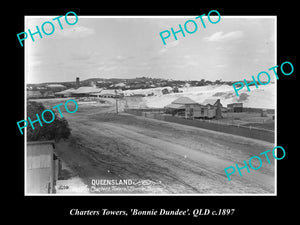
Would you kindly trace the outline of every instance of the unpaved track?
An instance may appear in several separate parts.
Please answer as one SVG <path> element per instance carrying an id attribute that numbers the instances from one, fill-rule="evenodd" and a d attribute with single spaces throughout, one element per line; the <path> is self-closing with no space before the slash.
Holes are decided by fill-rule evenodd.
<path id="1" fill-rule="evenodd" d="M 251 169 L 249 174 L 246 169 L 242 169 L 243 177 L 239 176 L 238 172 L 232 176 L 232 180 L 228 181 L 223 168 L 237 164 L 243 166 L 243 160 L 247 161 L 251 157 L 274 147 L 271 143 L 221 133 L 212 131 L 135 116 L 122 113 L 117 116 L 114 112 L 114 107 L 109 107 L 79 105 L 79 110 L 73 114 L 64 114 L 72 129 L 72 136 L 69 140 L 58 143 L 56 150 L 63 160 L 87 185 L 91 185 L 91 179 L 148 179 L 162 182 L 146 190 L 137 189 L 128 193 L 199 194 L 237 194 L 241 193 L 254 194 L 274 193 L 274 166 L 275 162 L 270 154 L 271 166 L 262 156 L 263 164 L 261 169 L 255 171 Z"/>

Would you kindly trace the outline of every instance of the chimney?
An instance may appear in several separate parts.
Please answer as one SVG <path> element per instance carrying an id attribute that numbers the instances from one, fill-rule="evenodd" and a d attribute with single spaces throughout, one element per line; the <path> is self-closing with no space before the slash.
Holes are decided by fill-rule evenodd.
<path id="1" fill-rule="evenodd" d="M 222 118 L 222 109 L 221 111 L 222 104 L 220 103 L 220 99 L 217 99 L 216 104 L 215 102 L 216 108 L 216 119 L 218 119 Z"/>
<path id="2" fill-rule="evenodd" d="M 79 77 L 76 77 L 76 89 L 79 88 L 80 84 Z"/>

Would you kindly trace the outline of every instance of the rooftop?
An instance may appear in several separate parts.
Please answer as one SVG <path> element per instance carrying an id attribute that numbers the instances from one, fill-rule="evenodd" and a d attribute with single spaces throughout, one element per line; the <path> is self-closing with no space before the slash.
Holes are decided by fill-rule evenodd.
<path id="1" fill-rule="evenodd" d="M 102 90 L 100 94 L 109 94 L 113 95 L 120 94 L 123 92 L 117 89 L 113 90 L 115 89 L 104 89 L 106 90 Z"/>
<path id="2" fill-rule="evenodd" d="M 184 105 L 178 104 L 168 104 L 170 105 L 166 105 L 165 108 L 176 109 L 183 109 L 186 107 Z"/>
<path id="3" fill-rule="evenodd" d="M 67 89 L 60 92 L 56 92 L 55 94 L 68 94 L 76 90 L 73 88 L 69 88 L 71 89 Z"/>
<path id="4" fill-rule="evenodd" d="M 198 104 L 198 103 L 188 97 L 181 97 L 177 99 L 172 102 L 172 104 L 179 104 L 183 105 L 188 104 Z"/>
<path id="5" fill-rule="evenodd" d="M 56 87 L 62 88 L 66 88 L 64 85 L 60 84 L 48 84 L 47 87 L 52 88 L 58 88 Z"/>
<path id="6" fill-rule="evenodd" d="M 204 100 L 201 104 L 204 105 L 211 104 L 209 105 L 214 105 L 216 103 L 217 99 L 213 99 L 212 98 Z"/>
<path id="7" fill-rule="evenodd" d="M 99 92 L 103 89 L 100 88 L 87 86 L 85 87 L 80 87 L 77 89 L 73 91 L 70 91 L 74 94 L 86 94 L 90 93 Z"/>

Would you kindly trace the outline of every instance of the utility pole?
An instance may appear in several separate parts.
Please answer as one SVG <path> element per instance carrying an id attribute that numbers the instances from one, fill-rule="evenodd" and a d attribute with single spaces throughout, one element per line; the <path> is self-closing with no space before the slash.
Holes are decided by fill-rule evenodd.
<path id="1" fill-rule="evenodd" d="M 116 114 L 118 114 L 118 103 L 117 98 L 115 98 L 116 100 Z"/>
<path id="2" fill-rule="evenodd" d="M 118 107 L 117 94 L 117 90 L 115 90 L 115 94 L 116 106 L 116 113 L 118 116 Z"/>

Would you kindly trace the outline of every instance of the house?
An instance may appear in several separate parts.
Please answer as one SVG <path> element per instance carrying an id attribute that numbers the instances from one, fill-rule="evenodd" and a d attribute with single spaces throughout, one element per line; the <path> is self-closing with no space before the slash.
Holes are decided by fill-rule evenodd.
<path id="1" fill-rule="evenodd" d="M 166 113 L 169 113 L 173 115 L 182 116 L 186 118 L 207 118 L 211 119 L 214 118 L 218 119 L 222 117 L 222 104 L 220 103 L 220 99 L 208 100 L 204 101 L 204 103 L 200 104 L 191 99 L 187 97 L 182 97 L 177 99 L 170 104 L 166 106 L 165 105 L 165 109 Z"/>
<path id="2" fill-rule="evenodd" d="M 208 118 L 213 118 L 220 119 L 222 116 L 222 111 L 224 111 L 224 107 L 222 105 L 220 101 L 220 99 L 207 99 L 201 104 L 208 108 Z"/>
<path id="3" fill-rule="evenodd" d="M 43 97 L 42 93 L 40 91 L 28 90 L 27 91 L 27 97 L 30 98 L 39 98 Z"/>
<path id="4" fill-rule="evenodd" d="M 243 103 L 233 103 L 231 104 L 227 104 L 227 107 L 229 112 L 233 112 L 237 113 L 239 112 L 243 112 Z"/>
<path id="5" fill-rule="evenodd" d="M 170 114 L 172 114 L 172 116 L 176 116 L 174 115 L 181 116 L 185 116 L 185 105 L 176 104 L 172 104 L 172 103 L 168 105 L 167 105 L 164 107 L 165 111 L 165 113 Z"/>
<path id="6" fill-rule="evenodd" d="M 186 114 L 187 118 L 204 118 L 208 119 L 217 118 L 215 119 L 221 118 L 221 108 L 217 108 L 216 106 L 209 104 L 204 105 L 200 104 L 196 104 L 198 105 L 187 105 L 186 108 Z"/>
<path id="7" fill-rule="evenodd" d="M 170 103 L 172 104 L 167 105 L 164 107 L 167 114 L 172 114 L 172 116 L 179 116 L 187 118 L 188 116 L 186 110 L 186 108 L 190 109 L 191 107 L 191 105 L 197 105 L 198 103 L 191 99 L 187 97 L 181 97 Z M 187 112 L 190 113 L 190 112 L 191 111 Z"/>

